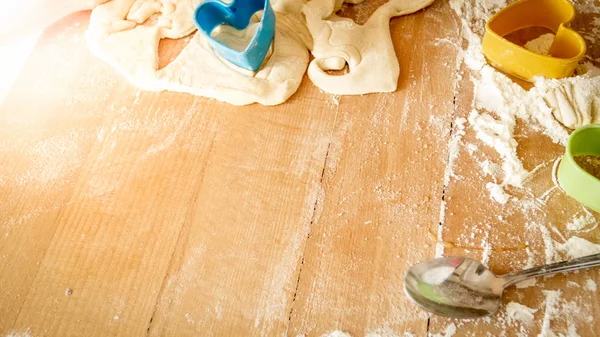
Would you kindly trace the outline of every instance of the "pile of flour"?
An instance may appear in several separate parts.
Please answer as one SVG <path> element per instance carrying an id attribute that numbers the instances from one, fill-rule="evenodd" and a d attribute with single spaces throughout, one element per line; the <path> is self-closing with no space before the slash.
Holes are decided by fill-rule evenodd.
<path id="1" fill-rule="evenodd" d="M 495 149 L 501 158 L 503 178 L 497 183 L 489 182 L 486 187 L 492 200 L 502 204 L 510 201 L 510 196 L 504 191 L 507 186 L 521 188 L 529 173 L 524 168 L 517 154 L 518 143 L 515 138 L 515 130 L 517 119 L 523 120 L 533 129 L 542 132 L 556 143 L 565 145 L 570 129 L 593 123 L 600 123 L 600 70 L 590 62 L 583 63 L 576 70 L 576 76 L 559 80 L 540 78 L 535 79 L 534 87 L 527 90 L 503 73 L 488 64 L 482 52 L 481 40 L 485 31 L 485 23 L 496 12 L 508 4 L 504 0 L 492 1 L 472 0 L 466 1 L 450 0 L 451 6 L 461 20 L 463 38 L 468 42 L 468 46 L 462 53 L 463 62 L 472 72 L 472 79 L 474 86 L 474 108 L 467 120 L 477 133 L 477 138 L 487 145 Z M 553 34 L 545 34 L 527 43 L 524 47 L 541 54 L 547 54 L 554 38 Z M 594 10 L 600 12 L 595 6 Z"/>

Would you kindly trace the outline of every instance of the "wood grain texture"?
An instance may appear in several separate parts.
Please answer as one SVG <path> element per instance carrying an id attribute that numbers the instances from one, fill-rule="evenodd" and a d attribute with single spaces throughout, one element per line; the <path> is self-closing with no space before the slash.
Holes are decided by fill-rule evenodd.
<path id="1" fill-rule="evenodd" d="M 596 243 L 600 242 L 600 231 L 592 225 L 582 231 L 567 230 L 567 226 L 576 217 L 589 215 L 599 224 L 600 214 L 587 210 L 580 204 L 568 196 L 553 182 L 554 166 L 564 152 L 564 147 L 553 143 L 549 137 L 534 129 L 522 120 L 518 120 L 514 136 L 518 142 L 517 154 L 522 161 L 524 168 L 532 173 L 524 182 L 524 189 L 509 188 L 509 193 L 517 198 L 504 205 L 491 201 L 490 194 L 486 189 L 486 183 L 496 181 L 484 173 L 481 164 L 485 159 L 500 166 L 503 162 L 497 153 L 476 138 L 476 132 L 470 127 L 466 128 L 453 170 L 454 176 L 443 190 L 446 204 L 443 225 L 443 239 L 446 243 L 445 256 L 466 256 L 478 260 L 489 260 L 489 267 L 497 274 L 513 272 L 532 266 L 553 262 L 554 258 L 568 258 L 555 247 L 572 236 L 577 236 Z M 432 316 L 430 323 L 430 333 L 443 335 L 450 323 L 459 328 L 454 336 L 469 336 L 487 333 L 496 336 L 533 336 L 548 334 L 542 331 L 542 326 L 547 318 L 551 330 L 565 334 L 571 329 L 581 336 L 597 336 L 600 332 L 598 291 L 586 289 L 587 281 L 600 282 L 600 272 L 597 268 L 538 280 L 536 285 L 520 289 L 513 287 L 506 290 L 504 304 L 512 301 L 537 309 L 534 318 L 534 323 L 529 326 L 507 315 L 505 306 L 492 318 L 469 321 L 453 320 Z M 463 66 L 461 72 L 465 74 L 459 83 L 456 96 L 456 118 L 467 118 L 472 110 L 473 86 L 468 70 Z M 545 32 L 538 28 L 518 32 L 508 38 L 521 45 Z M 589 30 L 593 15 L 580 14 L 573 28 L 580 32 Z M 547 306 L 549 302 L 547 291 L 557 291 L 561 293 L 554 312 Z M 600 53 L 593 47 L 588 50 L 588 56 L 591 60 L 600 58 Z M 468 152 L 467 144 L 477 145 L 478 149 L 473 155 Z M 532 84 L 519 80 L 514 81 L 525 88 L 531 88 Z M 559 257 L 546 257 L 555 251 Z"/>
<path id="2" fill-rule="evenodd" d="M 157 335 L 194 335 L 212 329 L 214 334 L 282 334 L 286 328 L 301 254 L 307 235 L 336 111 L 328 107 L 327 96 L 312 87 L 303 87 L 290 103 L 269 109 L 258 105 L 241 108 L 184 94 L 141 92 L 124 82 L 116 72 L 89 55 L 83 40 L 85 14 L 65 21 L 66 27 L 58 27 L 40 44 L 3 109 L 3 158 L 22 166 L 3 166 L 3 198 L 13 201 L 2 206 L 8 221 L 2 247 L 4 275 L 3 279 L 1 332 L 29 330 L 34 335 Z"/>
<path id="3" fill-rule="evenodd" d="M 458 55 L 460 24 L 446 2 L 439 1 L 425 11 L 391 20 L 392 35 L 401 67 L 399 87 L 395 93 L 342 97 L 321 93 L 306 77 L 297 93 L 287 103 L 274 107 L 255 106 L 237 107 L 187 94 L 142 92 L 129 85 L 117 72 L 88 53 L 84 35 L 89 13 L 76 13 L 47 30 L 0 111 L 0 335 L 67 336 L 318 336 L 339 329 L 358 337 L 373 333 L 384 336 L 441 334 L 452 322 L 459 327 L 457 335 L 514 334 L 502 313 L 486 321 L 465 323 L 430 317 L 408 301 L 402 290 L 402 275 L 411 264 L 434 256 L 439 229 L 446 244 L 445 253 L 482 258 L 484 239 L 493 246 L 490 262 L 493 271 L 506 272 L 522 267 L 528 259 L 526 248 L 534 252 L 536 264 L 544 262 L 542 228 L 530 222 L 555 224 L 554 239 L 560 242 L 568 216 L 581 211 L 579 206 L 557 191 L 542 208 L 531 211 L 500 207 L 489 200 L 477 160 L 462 147 L 456 162 L 449 162 L 448 144 L 454 135 L 456 118 L 467 116 L 471 109 L 472 85 Z M 508 300 L 543 309 L 544 289 L 562 289 L 561 303 L 581 306 L 594 320 L 573 322 L 581 336 L 593 336 L 600 330 L 598 293 L 566 286 L 569 280 L 583 287 L 588 278 L 600 282 L 600 273 L 590 271 L 541 281 L 536 287 L 510 291 Z M 529 184 L 535 197 L 552 187 L 550 168 L 562 149 L 545 138 L 522 128 L 519 151 L 528 169 L 544 164 Z M 186 40 L 163 42 L 160 52 L 161 66 L 176 56 Z M 531 333 L 537 334 L 545 312 L 539 310 Z M 598 243 L 600 230 L 577 234 Z M 556 320 L 551 325 L 565 332 L 569 322 Z M 372 6 L 346 15 L 367 17 Z M 495 160 L 493 151 L 481 145 L 481 155 Z M 468 129 L 462 143 L 476 142 L 473 132 Z"/>
<path id="4" fill-rule="evenodd" d="M 457 30 L 446 3 L 439 2 L 419 13 L 394 20 L 392 33 L 402 69 L 399 90 L 391 94 L 341 97 L 335 130 L 337 142 L 331 144 L 323 179 L 323 192 L 307 245 L 295 304 L 293 309 L 291 335 L 319 336 L 337 329 L 358 337 L 372 333 L 409 332 L 423 337 L 427 332 L 427 315 L 409 302 L 402 288 L 404 274 L 409 266 L 421 260 L 433 257 L 435 242 L 431 240 L 429 232 L 435 232 L 438 225 L 450 128 L 454 111 L 452 78 L 455 74 L 456 50 L 450 45 L 436 45 L 436 37 L 448 35 Z M 418 55 L 429 55 L 438 54 L 435 64 Z M 410 43 L 416 41 L 428 41 L 422 44 Z M 437 80 L 446 77 L 448 82 Z"/>

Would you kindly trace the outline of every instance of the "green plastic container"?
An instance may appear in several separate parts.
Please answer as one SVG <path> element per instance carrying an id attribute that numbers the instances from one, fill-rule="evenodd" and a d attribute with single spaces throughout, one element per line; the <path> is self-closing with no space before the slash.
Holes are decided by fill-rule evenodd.
<path id="1" fill-rule="evenodd" d="M 600 180 L 589 173 L 582 168 L 575 162 L 574 157 L 580 155 L 589 155 L 600 156 L 600 124 L 591 124 L 578 129 L 571 134 L 566 147 L 566 151 L 560 163 L 557 174 L 560 185 L 567 194 L 586 206 L 600 213 Z"/>

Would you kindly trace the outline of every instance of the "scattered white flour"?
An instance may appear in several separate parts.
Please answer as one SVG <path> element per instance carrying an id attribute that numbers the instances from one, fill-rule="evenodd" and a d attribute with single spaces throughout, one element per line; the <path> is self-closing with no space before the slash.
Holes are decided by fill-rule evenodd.
<path id="1" fill-rule="evenodd" d="M 535 311 L 537 313 L 537 309 L 530 308 L 521 304 L 514 302 L 509 302 L 506 307 L 506 312 L 508 316 L 509 320 L 517 320 L 527 325 L 531 325 L 533 323 Z"/>
<path id="2" fill-rule="evenodd" d="M 566 337 L 580 337 L 580 336 L 577 331 L 575 326 L 571 323 L 569 323 L 568 328 L 567 334 Z"/>
<path id="3" fill-rule="evenodd" d="M 455 324 L 453 323 L 451 323 L 451 324 L 447 326 L 445 330 L 443 335 L 439 334 L 430 334 L 429 337 L 451 337 L 457 332 L 457 328 Z"/>
<path id="4" fill-rule="evenodd" d="M 576 258 L 600 253 L 600 244 L 596 244 L 586 240 L 577 236 L 573 236 L 571 237 L 563 243 L 553 240 L 549 230 L 544 226 L 538 223 L 533 222 L 528 224 L 525 226 L 536 228 L 540 231 L 540 234 L 544 243 L 545 261 L 546 264 L 557 262 L 564 259 L 560 257 L 559 252 L 563 253 L 569 258 Z"/>
<path id="5" fill-rule="evenodd" d="M 504 310 L 500 312 L 496 319 L 500 326 L 505 328 L 511 326 L 519 328 L 515 335 L 519 337 L 527 337 L 533 335 L 530 330 L 536 325 L 541 324 L 539 337 L 572 337 L 579 336 L 575 323 L 579 323 L 588 325 L 594 321 L 594 317 L 590 314 L 593 310 L 593 305 L 582 296 L 577 296 L 572 300 L 563 299 L 561 290 L 543 290 L 544 304 L 542 308 L 531 308 L 515 302 L 509 302 Z M 552 331 L 551 325 L 564 326 L 563 331 Z M 543 320 L 538 316 L 540 311 L 543 312 Z M 500 336 L 507 335 L 503 332 Z M 576 282 L 574 286 L 579 286 Z"/>
<path id="6" fill-rule="evenodd" d="M 444 250 L 443 235 L 443 225 L 438 225 L 438 230 L 437 241 L 435 247 L 435 258 L 443 257 L 444 255 Z M 442 209 L 445 209 L 445 203 L 443 200 L 441 205 Z"/>
<path id="7" fill-rule="evenodd" d="M 458 157 L 460 150 L 460 145 L 462 137 L 465 135 L 465 123 L 468 121 L 464 118 L 460 117 L 455 119 L 453 123 L 453 130 L 451 138 L 448 145 L 449 153 L 449 157 L 448 162 L 445 169 L 444 176 L 444 186 L 448 185 L 453 174 L 454 163 Z"/>
<path id="8" fill-rule="evenodd" d="M 435 257 L 442 257 L 444 253 L 444 249 L 443 234 L 445 218 L 446 205 L 446 201 L 445 200 L 441 200 L 440 205 L 440 210 L 438 226 L 437 233 L 437 240 L 435 248 Z"/>
<path id="9" fill-rule="evenodd" d="M 4 337 L 32 337 L 31 333 L 28 331 L 24 331 L 26 332 L 10 332 Z"/>
<path id="10" fill-rule="evenodd" d="M 473 80 L 475 84 L 475 108 L 469 117 L 469 124 L 477 133 L 477 138 L 497 151 L 502 161 L 501 167 L 487 159 L 480 163 L 485 174 L 495 177 L 502 175 L 500 183 L 492 182 L 485 184 L 492 200 L 505 205 L 510 199 L 510 195 L 503 189 L 507 186 L 522 188 L 523 182 L 529 174 L 524 168 L 516 151 L 518 144 L 515 138 L 514 129 L 518 118 L 530 123 L 537 122 L 539 128 L 556 143 L 564 143 L 568 134 L 566 129 L 552 117 L 557 115 L 568 126 L 587 121 L 577 117 L 570 122 L 557 111 L 571 111 L 588 109 L 592 119 L 597 106 L 593 98 L 595 87 L 589 87 L 590 77 L 580 76 L 566 80 L 553 80 L 537 79 L 535 88 L 527 92 L 507 77 L 485 63 L 481 50 L 482 23 L 499 8 L 507 5 L 505 0 L 477 1 L 450 0 L 451 5 L 462 20 L 463 35 L 468 42 L 468 49 L 463 52 L 464 61 L 467 66 L 480 73 Z M 545 246 L 546 262 L 554 262 L 557 258 L 557 251 L 564 251 L 570 258 L 600 252 L 600 246 L 578 237 L 573 237 L 561 244 L 551 239 L 550 231 L 539 224 Z M 457 118 L 454 123 L 455 128 L 449 144 L 449 157 L 447 169 L 444 174 L 444 183 L 447 184 L 453 176 L 452 168 L 460 150 L 460 142 L 465 133 L 466 118 Z M 550 330 L 550 321 L 563 313 L 560 309 L 561 291 L 543 291 L 546 298 L 544 317 L 541 336 L 552 336 L 556 335 Z M 526 324 L 531 324 L 538 309 L 530 308 L 511 301 L 505 309 L 509 318 Z M 584 215 L 567 224 L 567 229 L 575 231 L 589 230 L 593 216 Z M 452 337 L 456 332 L 458 327 L 453 323 L 446 327 L 444 335 L 436 334 L 431 337 Z M 560 100 L 560 95 L 553 107 L 546 94 L 551 91 L 555 92 L 560 91 L 567 100 Z M 483 259 L 486 264 L 493 249 L 487 239 L 483 243 Z M 442 231 L 443 226 L 439 226 L 436 256 L 443 255 Z M 543 52 L 545 44 L 537 39 L 528 43 L 529 47 Z M 352 337 L 347 333 L 336 330 L 321 337 Z M 597 291 L 596 283 L 591 279 L 586 281 L 585 288 L 591 291 Z M 476 144 L 467 144 L 467 151 L 472 155 L 480 150 Z M 583 92 L 588 90 L 582 98 L 569 96 L 574 91 Z M 13 337 L 30 337 L 29 332 L 7 335 Z M 569 325 L 569 336 L 577 335 L 574 325 Z M 440 212 L 440 220 L 444 220 L 445 202 L 443 202 Z M 332 96 L 331 104 L 339 105 L 339 96 Z M 192 325 L 195 321 L 186 313 L 186 320 Z M 321 200 L 325 197 L 320 190 L 317 198 Z M 368 337 L 380 336 L 380 334 L 370 333 Z M 410 337 L 415 335 L 407 332 L 403 336 Z M 138 91 L 134 105 L 140 96 Z M 535 279 L 531 279 L 528 284 L 535 283 Z M 579 285 L 569 281 L 570 286 Z M 317 219 L 320 212 L 315 212 Z M 529 257 L 534 255 L 528 252 Z"/>
<path id="11" fill-rule="evenodd" d="M 458 117 L 460 118 L 455 119 L 452 125 L 453 127 L 451 138 L 448 147 L 448 160 L 444 172 L 444 178 L 443 182 L 444 186 L 448 186 L 452 177 L 456 177 L 453 172 L 454 164 L 460 152 L 461 139 L 465 134 L 465 123 L 468 121 L 464 118 Z M 437 237 L 436 250 L 435 257 L 442 257 L 444 252 L 443 233 L 446 207 L 446 203 L 443 199 L 440 205 L 439 226 L 438 224 Z"/>
<path id="12" fill-rule="evenodd" d="M 552 179 L 554 186 L 559 186 L 558 177 L 557 175 L 558 169 L 560 162 L 561 161 L 563 156 L 562 155 L 558 157 L 557 157 L 554 162 L 553 164 L 552 171 Z"/>
<path id="13" fill-rule="evenodd" d="M 486 189 L 489 191 L 491 199 L 501 204 L 506 204 L 510 198 L 510 197 L 505 191 L 502 187 L 502 186 L 495 183 L 486 183 Z"/>
<path id="14" fill-rule="evenodd" d="M 554 161 L 552 172 L 553 186 L 539 192 L 529 186 L 538 186 L 533 180 L 538 173 L 547 174 L 551 161 L 528 172 L 523 165 L 518 151 L 520 135 L 515 130 L 518 122 L 525 126 L 526 135 L 531 131 L 541 133 L 560 146 L 566 144 L 570 130 L 579 126 L 600 121 L 600 70 L 590 63 L 580 64 L 574 76 L 561 80 L 538 78 L 534 79 L 534 87 L 526 90 L 502 72 L 487 64 L 481 49 L 481 40 L 485 31 L 485 23 L 492 15 L 512 1 L 500 0 L 450 0 L 450 5 L 459 18 L 466 47 L 461 51 L 462 63 L 472 71 L 470 78 L 473 84 L 473 108 L 468 117 L 468 128 L 464 132 L 474 131 L 477 139 L 497 153 L 497 158 L 490 158 L 478 142 L 466 146 L 467 151 L 477 162 L 485 176 L 491 177 L 485 185 L 491 199 L 500 204 L 514 203 L 514 207 L 503 206 L 501 210 L 518 213 L 525 208 L 540 213 L 549 213 L 545 206 L 553 193 L 560 192 L 555 173 L 561 158 Z M 544 290 L 544 306 L 530 308 L 514 302 L 508 304 L 504 316 L 485 321 L 503 329 L 512 324 L 521 325 L 517 336 L 532 336 L 526 325 L 541 325 L 541 336 L 578 336 L 575 322 L 593 320 L 592 309 L 588 304 L 589 295 L 577 297 L 575 301 L 567 301 L 561 298 L 561 292 L 557 290 Z M 600 246 L 578 237 L 565 238 L 561 232 L 544 218 L 531 217 L 532 213 L 524 212 L 527 229 L 535 228 L 535 235 L 543 241 L 544 263 L 550 263 L 598 252 Z M 565 226 L 569 231 L 586 232 L 594 229 L 598 226 L 594 215 L 578 212 Z M 554 37 L 551 33 L 528 42 L 524 47 L 540 54 L 548 54 Z M 537 258 L 540 253 L 533 248 L 527 248 L 527 269 L 541 262 Z M 484 242 L 482 261 L 487 262 L 492 249 Z M 516 286 L 520 288 L 537 284 L 534 278 Z M 564 326 L 563 331 L 551 331 L 551 325 Z M 443 251 L 443 245 L 436 246 L 436 257 Z M 454 145 L 450 142 L 448 152 L 453 155 Z M 590 4 L 594 1 L 577 1 L 578 9 L 583 2 Z M 599 13 L 598 8 L 594 7 L 592 12 Z M 543 311 L 543 322 L 535 313 L 540 316 Z M 438 240 L 440 235 L 443 229 L 438 229 Z M 452 177 L 452 171 L 444 176 Z M 531 197 L 533 201 L 524 199 Z"/>
<path id="15" fill-rule="evenodd" d="M 468 151 L 470 155 L 473 155 L 477 150 L 478 152 L 478 146 L 474 144 L 470 143 L 466 145 Z"/>
<path id="16" fill-rule="evenodd" d="M 527 257 L 527 261 L 525 267 L 524 265 L 524 269 L 534 268 L 533 267 L 535 266 L 535 260 L 534 255 L 530 247 L 527 247 L 526 249 Z M 528 244 L 527 241 L 526 244 Z"/>
<path id="17" fill-rule="evenodd" d="M 571 231 L 584 231 L 588 232 L 597 228 L 598 226 L 598 222 L 594 216 L 586 210 L 586 214 L 574 218 L 571 222 L 567 224 L 567 229 Z"/>
<path id="18" fill-rule="evenodd" d="M 392 329 L 388 328 L 381 328 L 366 334 L 365 337 L 416 337 L 413 333 L 409 332 L 405 332 L 400 335 L 395 332 Z"/>
<path id="19" fill-rule="evenodd" d="M 593 292 L 596 292 L 597 288 L 597 285 L 595 281 L 591 279 L 587 279 L 589 280 L 586 280 L 586 289 Z"/>
<path id="20" fill-rule="evenodd" d="M 545 309 L 544 316 L 542 324 L 541 331 L 538 337 L 544 337 L 555 336 L 550 327 L 550 323 L 553 318 L 559 313 L 559 303 L 561 295 L 561 292 L 557 290 L 544 290 L 543 293 L 545 297 Z"/>
<path id="21" fill-rule="evenodd" d="M 549 55 L 550 49 L 556 35 L 549 33 L 540 36 L 533 40 L 527 42 L 524 46 L 527 49 L 533 52 L 543 55 Z"/>
<path id="22" fill-rule="evenodd" d="M 385 329 L 378 329 L 375 331 L 367 333 L 364 337 L 417 337 L 413 333 L 409 332 L 405 332 L 399 335 L 391 329 L 387 328 Z M 339 330 L 335 330 L 335 331 L 328 333 L 322 335 L 321 337 L 354 337 L 348 333 Z M 295 337 L 305 337 L 305 335 L 298 335 Z M 451 335 L 447 336 L 450 337 Z"/>
<path id="23" fill-rule="evenodd" d="M 555 248 L 555 242 L 552 238 L 548 229 L 544 226 L 536 222 L 526 224 L 527 227 L 533 227 L 538 229 L 542 238 L 544 245 L 545 260 L 545 264 L 549 264 L 555 262 L 556 262 L 556 256 L 557 256 Z"/>
<path id="24" fill-rule="evenodd" d="M 322 335 L 321 337 L 353 337 L 349 334 L 338 330 L 335 330 L 335 331 L 328 333 Z"/>
<path id="25" fill-rule="evenodd" d="M 482 242 L 482 249 L 483 247 L 481 262 L 484 265 L 489 267 L 489 261 L 492 251 L 492 246 L 490 242 L 489 241 L 489 231 L 486 231 L 484 240 Z"/>
<path id="26" fill-rule="evenodd" d="M 572 1 L 578 13 L 596 13 L 600 11 L 600 7 L 596 5 L 595 5 L 594 1 Z"/>
<path id="27" fill-rule="evenodd" d="M 481 161 L 478 161 L 479 166 L 481 167 L 482 171 L 485 175 L 495 176 L 497 173 L 502 172 L 500 166 L 493 162 L 492 163 L 489 159 L 485 159 Z"/>
<path id="28" fill-rule="evenodd" d="M 491 183 L 486 186 L 492 199 L 501 203 L 506 203 L 509 198 L 508 196 L 498 190 L 507 185 L 511 185 L 517 187 L 521 187 L 523 181 L 528 174 L 517 155 L 516 149 L 518 144 L 513 138 L 514 128 L 516 124 L 515 118 L 508 113 L 503 115 L 500 120 L 497 120 L 489 114 L 485 113 L 480 114 L 474 109 L 470 114 L 468 119 L 470 124 L 477 133 L 476 137 L 482 141 L 487 145 L 494 148 L 498 153 L 503 161 L 502 166 L 504 174 L 504 180 L 501 184 Z M 487 68 L 486 73 L 491 74 L 491 68 Z M 494 99 L 492 95 L 489 95 L 490 99 Z"/>
<path id="29" fill-rule="evenodd" d="M 573 236 L 567 240 L 564 244 L 558 244 L 557 248 L 561 250 L 567 254 L 569 258 L 577 258 L 589 255 L 598 254 L 600 253 L 600 244 L 595 244 L 579 237 Z"/>
<path id="30" fill-rule="evenodd" d="M 188 323 L 193 325 L 195 324 L 195 320 L 191 318 L 190 314 L 188 313 L 187 313 L 184 315 Z"/>
<path id="31" fill-rule="evenodd" d="M 579 337 L 575 323 L 576 322 L 586 323 L 588 325 L 594 321 L 594 317 L 590 313 L 594 308 L 588 301 L 584 302 L 581 297 L 573 301 L 568 301 L 561 298 L 562 294 L 561 290 L 545 290 L 543 293 L 545 297 L 545 308 L 541 331 L 539 337 L 559 336 L 570 337 Z M 558 333 L 551 330 L 550 326 L 552 321 L 562 321 L 567 325 L 567 329 L 566 333 Z"/>

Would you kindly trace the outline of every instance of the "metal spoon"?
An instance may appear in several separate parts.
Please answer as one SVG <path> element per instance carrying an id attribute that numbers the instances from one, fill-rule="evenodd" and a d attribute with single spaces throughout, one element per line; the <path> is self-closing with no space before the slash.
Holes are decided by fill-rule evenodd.
<path id="1" fill-rule="evenodd" d="M 497 276 L 479 262 L 472 259 L 460 257 L 437 258 L 419 263 L 411 267 L 405 276 L 404 285 L 405 292 L 414 302 L 426 310 L 439 315 L 455 318 L 476 318 L 494 314 L 499 309 L 504 289 L 509 286 L 527 279 L 547 275 L 596 266 L 600 266 L 600 253 L 567 261 L 537 267 L 505 275 Z"/>

